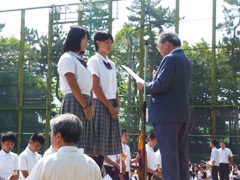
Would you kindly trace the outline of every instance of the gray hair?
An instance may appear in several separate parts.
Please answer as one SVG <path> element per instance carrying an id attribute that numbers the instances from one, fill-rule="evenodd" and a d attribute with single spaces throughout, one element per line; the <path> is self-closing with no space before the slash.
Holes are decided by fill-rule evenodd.
<path id="1" fill-rule="evenodd" d="M 63 114 L 59 115 L 50 121 L 50 125 L 53 135 L 55 135 L 59 132 L 63 138 L 64 142 L 69 143 L 74 142 L 72 143 L 77 143 L 79 140 L 82 132 L 83 126 L 82 128 L 82 123 L 78 117 L 76 115 L 67 113 L 68 114 Z"/>
<path id="2" fill-rule="evenodd" d="M 170 31 L 164 31 L 159 35 L 158 42 L 159 42 L 163 44 L 168 41 L 168 42 L 172 43 L 174 47 L 177 46 L 181 46 L 181 42 L 179 36 L 177 34 Z"/>

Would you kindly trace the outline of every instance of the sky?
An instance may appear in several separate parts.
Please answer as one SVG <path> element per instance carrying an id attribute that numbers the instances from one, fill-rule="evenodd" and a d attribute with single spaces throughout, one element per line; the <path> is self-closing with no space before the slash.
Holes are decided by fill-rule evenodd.
<path id="1" fill-rule="evenodd" d="M 184 19 L 180 21 L 179 35 L 182 41 L 188 41 L 191 45 L 201 41 L 202 38 L 211 44 L 212 32 L 212 0 L 180 0 L 180 17 L 184 17 Z M 0 11 L 14 9 L 27 8 L 32 7 L 47 6 L 51 5 L 78 3 L 80 0 L 8 0 L 1 3 Z M 16 12 L 0 12 L 0 23 L 5 23 L 5 27 L 0 34 L 0 36 L 6 37 L 13 36 L 20 38 L 20 29 L 21 15 L 20 11 Z M 32 10 L 26 11 L 26 26 L 30 28 L 38 29 L 39 32 L 43 34 L 47 34 L 48 30 L 48 9 L 40 9 L 38 10 Z M 118 5 L 115 1 L 113 4 L 113 17 L 117 18 L 117 6 L 118 8 L 118 19 L 113 21 L 113 37 L 120 30 L 125 22 L 127 22 L 127 16 L 129 13 L 126 7 L 130 5 L 132 0 L 122 0 L 118 2 Z M 222 22 L 224 18 L 222 11 L 223 0 L 217 0 L 217 23 Z M 169 7 L 171 9 L 175 9 L 175 0 L 162 0 L 161 5 L 165 7 Z M 219 31 L 217 34 L 217 39 L 221 38 L 221 34 Z M 76 11 L 77 6 L 70 10 L 71 12 Z M 64 16 L 60 17 L 64 19 Z M 70 26 L 71 24 L 65 25 Z"/>

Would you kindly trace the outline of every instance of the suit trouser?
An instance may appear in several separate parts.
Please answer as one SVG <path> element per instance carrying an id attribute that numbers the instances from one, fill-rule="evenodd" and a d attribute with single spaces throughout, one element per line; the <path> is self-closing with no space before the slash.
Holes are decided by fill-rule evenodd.
<path id="1" fill-rule="evenodd" d="M 190 179 L 189 170 L 188 147 L 188 123 L 174 123 L 168 122 L 170 123 L 154 123 L 153 125 L 155 136 L 157 140 L 157 143 L 161 153 L 162 159 L 162 175 L 164 180 L 188 180 Z"/>
<path id="2" fill-rule="evenodd" d="M 227 163 L 220 163 L 219 166 L 219 172 L 220 180 L 229 180 L 229 164 Z"/>
<path id="3" fill-rule="evenodd" d="M 212 180 L 219 180 L 218 177 L 219 167 L 217 166 L 213 166 L 212 169 Z"/>

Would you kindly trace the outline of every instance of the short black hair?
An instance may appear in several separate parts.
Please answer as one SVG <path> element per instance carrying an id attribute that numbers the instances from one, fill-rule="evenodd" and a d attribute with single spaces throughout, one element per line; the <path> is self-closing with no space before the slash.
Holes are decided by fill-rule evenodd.
<path id="1" fill-rule="evenodd" d="M 44 134 L 39 133 L 35 133 L 30 137 L 30 141 L 31 140 L 34 142 L 38 142 L 43 145 L 45 141 L 45 139 L 43 135 Z"/>
<path id="2" fill-rule="evenodd" d="M 216 139 L 215 139 L 210 142 L 216 147 L 218 143 Z"/>
<path id="3" fill-rule="evenodd" d="M 69 32 L 68 33 L 67 37 L 64 43 L 63 48 L 64 52 L 71 51 L 72 51 L 76 52 L 81 50 L 81 41 L 85 36 L 87 33 L 88 39 L 89 41 L 89 34 L 87 30 L 79 26 L 72 26 Z M 80 53 L 81 55 L 84 54 L 84 51 L 81 51 Z"/>
<path id="4" fill-rule="evenodd" d="M 168 42 L 172 43 L 174 47 L 179 46 L 181 46 L 181 42 L 180 39 L 177 34 L 170 31 L 166 31 L 162 32 L 159 36 L 159 42 L 163 43 L 162 44 L 168 41 Z"/>
<path id="5" fill-rule="evenodd" d="M 129 133 L 128 130 L 124 129 L 121 130 L 122 135 L 125 133 Z"/>
<path id="6" fill-rule="evenodd" d="M 96 42 L 97 41 L 98 41 L 102 42 L 108 40 L 109 39 L 113 40 L 111 41 L 114 42 L 113 38 L 110 32 L 106 31 L 97 31 L 94 36 L 94 38 L 95 50 L 98 51 L 98 46 Z"/>
<path id="7" fill-rule="evenodd" d="M 17 139 L 16 135 L 11 131 L 7 131 L 9 132 L 3 132 L 1 135 L 1 140 L 3 144 L 5 141 L 10 141 L 14 143 L 16 143 Z"/>
<path id="8" fill-rule="evenodd" d="M 135 169 L 131 167 L 130 166 L 130 171 L 133 172 L 135 172 Z"/>
<path id="9" fill-rule="evenodd" d="M 155 136 L 153 129 L 151 132 L 150 130 L 150 133 L 148 135 L 148 140 L 150 138 L 152 140 L 156 139 Z"/>

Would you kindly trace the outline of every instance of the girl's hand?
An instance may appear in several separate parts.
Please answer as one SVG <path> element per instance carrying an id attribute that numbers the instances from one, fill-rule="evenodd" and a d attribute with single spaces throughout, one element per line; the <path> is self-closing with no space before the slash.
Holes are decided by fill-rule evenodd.
<path id="1" fill-rule="evenodd" d="M 90 120 L 93 116 L 94 115 L 94 111 L 92 107 L 90 107 L 92 106 L 88 107 L 84 109 L 83 108 L 84 115 L 85 113 L 85 118 L 86 120 Z"/>

